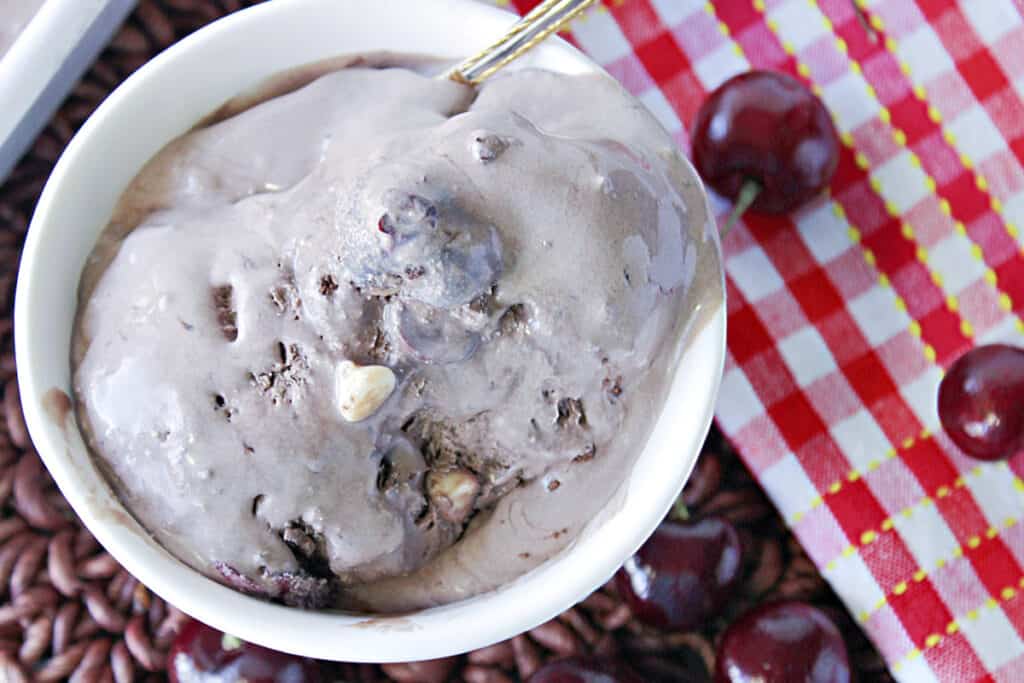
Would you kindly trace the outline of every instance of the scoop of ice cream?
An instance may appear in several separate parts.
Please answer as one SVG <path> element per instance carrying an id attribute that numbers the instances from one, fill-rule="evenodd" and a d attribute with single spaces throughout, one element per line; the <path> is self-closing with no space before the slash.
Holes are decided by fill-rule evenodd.
<path id="1" fill-rule="evenodd" d="M 308 607 L 338 603 L 388 611 L 444 602 L 490 588 L 558 551 L 608 501 L 651 429 L 695 309 L 718 304 L 706 295 L 719 269 L 699 188 L 665 131 L 609 78 L 523 70 L 499 76 L 476 90 L 405 69 L 359 65 L 322 75 L 292 92 L 279 93 L 170 143 L 129 186 L 84 275 L 74 361 L 78 416 L 119 497 L 160 542 L 188 563 L 245 591 Z"/>

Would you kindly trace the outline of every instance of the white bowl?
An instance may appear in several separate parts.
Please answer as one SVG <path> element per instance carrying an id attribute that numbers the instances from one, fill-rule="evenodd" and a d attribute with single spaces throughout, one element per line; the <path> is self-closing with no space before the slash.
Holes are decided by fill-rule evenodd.
<path id="1" fill-rule="evenodd" d="M 154 153 L 228 98 L 278 71 L 338 54 L 382 49 L 457 57 L 480 50 L 515 20 L 510 14 L 469 0 L 275 0 L 232 15 L 176 44 L 133 75 L 88 120 L 59 161 L 41 197 L 29 231 L 21 263 L 15 311 L 16 350 L 23 408 L 36 447 L 60 488 L 82 520 L 118 561 L 160 596 L 200 620 L 248 641 L 281 650 L 329 660 L 387 662 L 441 657 L 488 645 L 540 624 L 575 603 L 606 581 L 659 524 L 691 471 L 711 421 L 724 360 L 725 310 L 719 306 L 679 360 L 666 407 L 632 472 L 613 501 L 564 552 L 498 590 L 449 605 L 400 616 L 361 616 L 287 608 L 242 595 L 201 575 L 161 549 L 122 507 L 91 460 L 72 414 L 61 413 L 53 399 L 57 392 L 71 393 L 69 351 L 78 280 L 84 263 L 123 188 Z M 511 68 L 529 64 L 569 73 L 593 72 L 600 68 L 566 43 L 555 40 L 542 45 Z"/>
<path id="2" fill-rule="evenodd" d="M 29 147 L 65 98 L 135 5 L 137 0 L 46 0 L 0 60 L 0 184 Z"/>

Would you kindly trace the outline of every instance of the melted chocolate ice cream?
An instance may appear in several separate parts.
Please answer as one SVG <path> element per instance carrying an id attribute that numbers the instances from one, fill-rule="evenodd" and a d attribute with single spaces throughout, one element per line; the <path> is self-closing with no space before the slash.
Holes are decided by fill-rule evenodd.
<path id="1" fill-rule="evenodd" d="M 212 121 L 172 142 L 149 163 L 126 190 L 83 275 L 73 362 L 78 413 L 90 445 L 122 501 L 161 544 L 189 564 L 244 591 L 297 605 L 399 611 L 448 602 L 500 586 L 561 550 L 614 495 L 645 442 L 662 405 L 675 363 L 700 319 L 721 304 L 718 257 L 698 181 L 654 118 L 607 76 L 569 76 L 529 69 L 500 74 L 476 89 L 424 75 L 424 68 L 383 67 L 355 57 L 278 79 L 259 95 L 228 104 Z"/>

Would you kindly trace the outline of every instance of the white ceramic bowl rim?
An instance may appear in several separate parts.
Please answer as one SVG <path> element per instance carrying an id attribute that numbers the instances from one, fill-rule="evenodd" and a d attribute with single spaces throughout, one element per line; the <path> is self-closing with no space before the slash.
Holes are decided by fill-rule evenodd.
<path id="1" fill-rule="evenodd" d="M 515 19 L 507 13 L 471 0 L 377 0 L 372 6 L 359 0 L 276 0 L 236 13 L 188 37 L 147 64 L 115 91 L 82 128 L 58 163 L 38 203 L 23 253 L 14 312 L 19 382 L 26 421 L 42 459 L 80 518 L 117 560 L 156 593 L 199 620 L 251 642 L 281 650 L 328 660 L 382 662 L 435 658 L 482 647 L 538 625 L 567 608 L 604 583 L 660 522 L 692 469 L 711 420 L 724 360 L 725 314 L 723 305 L 681 358 L 664 412 L 617 499 L 619 504 L 597 516 L 568 550 L 499 590 L 445 606 L 398 617 L 355 616 L 287 608 L 242 595 L 206 578 L 169 555 L 124 511 L 88 455 L 73 417 L 55 417 L 52 391 L 70 392 L 70 337 L 79 273 L 121 191 L 138 170 L 160 147 L 231 96 L 281 70 L 341 53 L 385 49 L 459 57 L 483 47 Z M 591 72 L 599 68 L 566 42 L 548 41 L 523 59 L 522 63 L 572 73 Z"/>

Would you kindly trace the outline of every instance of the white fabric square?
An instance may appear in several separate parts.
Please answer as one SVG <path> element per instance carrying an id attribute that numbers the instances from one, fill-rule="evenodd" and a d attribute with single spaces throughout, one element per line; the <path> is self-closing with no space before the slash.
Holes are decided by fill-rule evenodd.
<path id="1" fill-rule="evenodd" d="M 695 12 L 699 11 L 703 11 L 704 0 L 651 0 L 651 4 L 665 26 L 673 28 L 679 24 L 685 19 Z"/>
<path id="2" fill-rule="evenodd" d="M 1021 339 L 1021 333 L 1017 325 L 1017 320 L 1014 316 L 1006 315 L 997 324 L 986 330 L 976 338 L 977 345 L 998 343 L 1016 345 L 1020 345 Z"/>
<path id="3" fill-rule="evenodd" d="M 797 383 L 800 387 L 806 387 L 816 380 L 836 370 L 837 366 L 830 350 L 821 336 L 815 328 L 808 325 L 778 343 L 778 348 L 794 376 Z"/>
<path id="4" fill-rule="evenodd" d="M 572 24 L 573 35 L 582 49 L 592 59 L 600 64 L 608 64 L 632 53 L 632 46 L 622 32 L 614 18 L 609 12 L 591 11 L 584 14 Z"/>
<path id="5" fill-rule="evenodd" d="M 682 129 L 682 125 L 674 109 L 658 88 L 649 88 L 637 97 L 671 135 Z"/>
<path id="6" fill-rule="evenodd" d="M 848 234 L 848 227 L 845 221 L 837 216 L 833 210 L 831 202 L 819 202 L 812 208 L 795 216 L 797 228 L 805 244 L 819 264 L 825 264 L 850 249 L 851 245 Z"/>
<path id="7" fill-rule="evenodd" d="M 881 460 L 891 447 L 891 443 L 872 416 L 864 408 L 849 417 L 832 426 L 829 431 L 844 454 L 853 466 L 864 472 L 870 462 Z"/>
<path id="8" fill-rule="evenodd" d="M 744 57 L 736 53 L 730 41 L 726 41 L 718 47 L 699 59 L 693 66 L 697 76 L 707 90 L 712 90 L 729 78 L 739 73 L 749 70 L 750 66 Z"/>
<path id="9" fill-rule="evenodd" d="M 924 656 L 918 656 L 910 660 L 905 660 L 899 671 L 894 672 L 894 677 L 901 683 L 940 683 L 936 677 L 927 660 Z"/>
<path id="10" fill-rule="evenodd" d="M 824 87 L 822 91 L 823 99 L 830 112 L 835 116 L 836 123 L 841 132 L 853 131 L 860 126 L 876 117 L 880 109 L 877 99 L 870 97 L 866 89 L 866 83 L 861 77 L 851 72 L 847 72 Z"/>
<path id="11" fill-rule="evenodd" d="M 1018 235 L 1018 242 L 1024 247 L 1024 190 L 1008 198 L 1003 201 L 1003 208 L 1004 216 L 1018 227 L 1020 231 Z M 1024 99 L 1024 88 L 1021 89 L 1021 98 Z"/>
<path id="12" fill-rule="evenodd" d="M 976 651 L 983 665 L 990 671 L 994 671 L 1024 652 L 1024 645 L 1000 606 L 996 609 L 986 608 L 979 609 L 977 619 L 960 619 L 961 629 L 964 635 Z"/>
<path id="13" fill-rule="evenodd" d="M 900 58 L 906 62 L 910 68 L 913 81 L 918 84 L 926 85 L 935 78 L 954 69 L 955 65 L 936 34 L 926 22 L 919 28 L 900 40 L 897 52 Z"/>
<path id="14" fill-rule="evenodd" d="M 922 169 L 911 161 L 911 154 L 908 150 L 904 150 L 880 166 L 872 170 L 871 176 L 879 182 L 879 190 L 884 199 L 893 204 L 900 213 L 904 213 L 930 194 L 930 190 L 926 182 L 926 176 Z"/>
<path id="15" fill-rule="evenodd" d="M 892 517 L 895 527 L 919 566 L 928 571 L 932 571 L 940 560 L 949 561 L 959 544 L 933 503 L 926 505 L 917 505 L 912 508 L 912 514 L 908 517 L 899 512 Z"/>
<path id="16" fill-rule="evenodd" d="M 791 519 L 795 514 L 806 512 L 812 502 L 819 494 L 794 455 L 789 452 L 777 462 L 760 473 L 761 484 L 779 509 L 784 519 Z"/>
<path id="17" fill-rule="evenodd" d="M 754 303 L 779 290 L 785 285 L 783 280 L 762 250 L 757 247 L 752 247 L 728 259 L 726 266 L 734 282 L 744 295 L 748 302 Z"/>
<path id="18" fill-rule="evenodd" d="M 851 613 L 856 614 L 865 611 L 871 612 L 874 606 L 886 595 L 859 554 L 855 553 L 848 556 L 838 558 L 833 569 L 826 571 L 828 581 L 834 586 L 841 587 L 842 594 Z"/>
<path id="19" fill-rule="evenodd" d="M 954 233 L 931 247 L 929 251 L 929 264 L 932 270 L 941 275 L 944 287 L 948 293 L 958 294 L 970 285 L 982 279 L 986 270 L 985 264 L 971 255 L 972 243 L 965 237 Z"/>
<path id="20" fill-rule="evenodd" d="M 937 410 L 937 402 L 936 398 L 939 384 L 942 378 L 942 371 L 937 366 L 931 366 L 915 380 L 900 386 L 900 394 L 922 424 L 929 430 L 938 429 L 940 425 Z"/>
<path id="21" fill-rule="evenodd" d="M 981 42 L 990 45 L 1021 24 L 1021 18 L 1010 0 L 986 0 L 980 3 L 975 0 L 971 2 L 962 2 L 960 6 L 962 11 L 978 35 Z"/>
<path id="22" fill-rule="evenodd" d="M 979 105 L 974 105 L 961 114 L 955 119 L 948 123 L 947 129 L 955 135 L 957 147 L 967 153 L 975 163 L 979 163 L 987 159 L 995 153 L 1004 149 L 1006 144 L 1001 134 L 983 108 Z"/>
<path id="23" fill-rule="evenodd" d="M 764 412 L 764 407 L 746 376 L 740 368 L 735 368 L 723 375 L 718 401 L 718 405 L 715 412 L 722 428 L 728 433 L 736 433 L 756 417 Z"/>
<path id="24" fill-rule="evenodd" d="M 912 320 L 907 313 L 896 306 L 894 294 L 891 289 L 876 285 L 847 303 L 848 309 L 872 347 L 876 347 L 907 329 Z"/>
<path id="25" fill-rule="evenodd" d="M 779 33 L 783 39 L 791 43 L 798 52 L 826 34 L 826 29 L 819 12 L 805 0 L 790 0 L 769 9 L 767 13 L 767 18 L 776 21 Z"/>
<path id="26" fill-rule="evenodd" d="M 979 474 L 965 477 L 967 486 L 991 527 L 1001 530 L 1008 519 L 1018 519 L 1021 514 L 1021 498 L 1013 483 L 1014 475 L 1004 463 L 980 466 Z"/>

